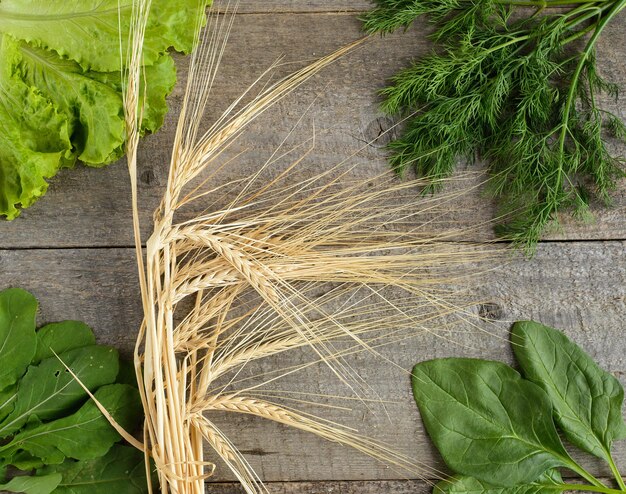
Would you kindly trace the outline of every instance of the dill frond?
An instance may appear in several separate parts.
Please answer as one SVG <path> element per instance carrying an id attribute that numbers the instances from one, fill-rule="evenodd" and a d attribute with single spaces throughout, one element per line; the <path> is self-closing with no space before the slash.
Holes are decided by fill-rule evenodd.
<path id="1" fill-rule="evenodd" d="M 381 93 L 384 99 L 383 108 L 388 113 L 410 115 L 404 134 L 390 145 L 392 168 L 401 173 L 410 167 L 431 180 L 433 186 L 452 173 L 459 159 L 472 161 L 478 156 L 486 160 L 492 177 L 491 190 L 500 201 L 504 221 L 496 228 L 499 234 L 532 252 L 547 224 L 555 220 L 558 212 L 566 208 L 582 214 L 587 211 L 591 196 L 608 200 L 610 192 L 624 175 L 624 158 L 612 155 L 606 141 L 608 135 L 625 140 L 626 126 L 617 116 L 598 107 L 597 96 L 601 92 L 617 99 L 620 88 L 597 73 L 596 44 L 604 30 L 626 6 L 626 0 L 426 0 L 376 0 L 377 7 L 363 17 L 367 32 L 387 33 L 407 26 L 423 15 L 436 27 L 432 38 L 440 49 L 397 74 Z"/>

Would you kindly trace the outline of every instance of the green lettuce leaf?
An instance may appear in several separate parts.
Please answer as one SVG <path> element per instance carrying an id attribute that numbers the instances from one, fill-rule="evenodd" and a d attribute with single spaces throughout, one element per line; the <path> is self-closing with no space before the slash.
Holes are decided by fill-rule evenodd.
<path id="1" fill-rule="evenodd" d="M 173 59 L 170 54 L 165 54 L 156 60 L 154 64 L 144 67 L 143 73 L 146 83 L 142 88 L 147 88 L 142 125 L 142 132 L 156 132 L 162 125 L 168 109 L 166 100 L 166 96 L 172 92 L 176 82 L 176 67 Z M 88 74 L 89 77 L 110 87 L 121 95 L 122 91 L 122 84 L 119 72 L 100 72 L 90 71 Z"/>
<path id="2" fill-rule="evenodd" d="M 129 29 L 132 0 L 1 0 L 0 5 L 0 215 L 10 219 L 17 217 L 22 209 L 31 205 L 46 192 L 49 180 L 63 167 L 72 167 L 78 159 L 87 165 L 99 167 L 116 161 L 123 156 L 125 129 L 120 72 L 125 56 L 119 47 L 125 48 Z M 194 46 L 196 28 L 203 23 L 207 0 L 153 0 L 146 33 L 144 51 L 146 93 L 142 133 L 158 131 L 167 111 L 166 97 L 176 84 L 176 69 L 168 49 L 189 53 Z"/>
<path id="3" fill-rule="evenodd" d="M 124 140 L 124 117 L 121 94 L 108 86 L 93 79 L 74 61 L 60 58 L 56 53 L 33 47 L 23 42 L 14 41 L 5 35 L 4 50 L 13 52 L 13 66 L 11 70 L 30 86 L 37 87 L 47 99 L 54 102 L 59 110 L 66 116 L 69 122 L 74 154 L 86 164 L 103 164 L 114 160 L 120 153 Z"/>
<path id="4" fill-rule="evenodd" d="M 57 106 L 51 103 L 38 89 L 27 84 L 11 71 L 16 55 L 11 49 L 13 44 L 3 35 L 0 39 L 0 213 L 11 220 L 19 214 L 19 208 L 28 207 L 47 191 L 48 184 L 45 179 L 54 176 L 61 167 L 71 148 L 68 119 Z"/>
<path id="5" fill-rule="evenodd" d="M 122 39 L 127 39 L 131 18 L 132 0 L 3 0 L 0 4 L 0 31 L 38 47 L 54 51 L 64 58 L 76 61 L 86 70 L 108 71 L 119 71 L 121 67 L 121 47 L 125 49 L 126 43 L 120 43 L 120 26 L 123 34 Z M 189 52 L 193 47 L 195 27 L 206 3 L 202 0 L 153 0 L 143 51 L 146 64 L 151 65 L 170 47 L 182 52 Z"/>

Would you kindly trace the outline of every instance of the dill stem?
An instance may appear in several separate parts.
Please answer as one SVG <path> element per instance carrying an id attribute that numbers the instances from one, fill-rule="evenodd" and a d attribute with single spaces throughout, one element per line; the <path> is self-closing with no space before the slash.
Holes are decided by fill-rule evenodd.
<path id="1" fill-rule="evenodd" d="M 565 143 L 569 130 L 569 122 L 573 105 L 576 98 L 576 93 L 578 89 L 578 84 L 584 67 L 595 46 L 597 41 L 604 29 L 610 22 L 626 5 L 626 0 L 621 0 L 612 5 L 606 16 L 601 19 L 597 22 L 595 30 L 581 54 L 580 59 L 577 65 L 571 80 L 567 98 L 564 109 L 559 140 L 559 157 L 560 155 L 556 187 L 551 191 L 557 195 L 562 186 L 564 153 L 565 151 Z"/>
<path id="2" fill-rule="evenodd" d="M 514 44 L 524 41 L 528 41 L 531 37 L 531 35 L 524 35 L 522 36 L 518 36 L 504 43 L 495 46 L 490 48 L 483 53 L 490 54 L 494 52 L 507 47 Z"/>
<path id="3" fill-rule="evenodd" d="M 561 43 L 562 46 L 566 45 L 583 37 L 596 28 L 597 27 L 593 24 L 581 30 L 576 32 L 568 37 L 563 39 Z"/>
<path id="4" fill-rule="evenodd" d="M 595 5 L 588 6 L 584 6 L 584 8 L 579 7 L 573 10 L 567 14 L 568 17 L 578 14 L 577 10 L 581 10 L 581 15 L 580 16 L 570 20 L 566 24 L 566 29 L 572 29 L 594 17 L 602 15 L 602 13 L 608 9 L 613 7 L 614 3 L 599 6 Z M 594 23 L 586 29 L 592 30 L 596 27 L 597 23 Z M 616 0 L 612 0 L 613 2 Z"/>
<path id="5" fill-rule="evenodd" d="M 503 5 L 507 5 L 525 7 L 536 7 L 541 9 L 559 7 L 563 7 L 580 4 L 591 4 L 614 1 L 612 0 L 501 0 L 496 2 L 497 3 Z"/>

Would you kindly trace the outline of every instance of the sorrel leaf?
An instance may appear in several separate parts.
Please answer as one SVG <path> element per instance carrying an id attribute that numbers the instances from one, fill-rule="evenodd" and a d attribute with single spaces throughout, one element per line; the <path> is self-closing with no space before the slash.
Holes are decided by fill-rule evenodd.
<path id="1" fill-rule="evenodd" d="M 45 359 L 59 355 L 67 351 L 81 347 L 95 345 L 96 341 L 93 332 L 90 327 L 83 323 L 78 321 L 65 321 L 57 323 L 52 323 L 45 326 L 38 330 L 36 334 L 37 337 L 36 352 L 32 362 L 35 364 L 40 362 Z"/>
<path id="2" fill-rule="evenodd" d="M 145 493 L 147 483 L 145 471 L 145 462 L 144 455 L 134 448 L 116 445 L 104 456 L 94 460 L 74 462 L 67 461 L 60 465 L 50 466 L 38 471 L 38 475 L 43 474 L 59 473 L 63 476 L 54 494 L 108 494 L 112 493 L 139 494 Z"/>
<path id="3" fill-rule="evenodd" d="M 0 392 L 0 422 L 9 414 L 10 414 L 14 407 L 17 390 L 17 383 L 4 390 Z"/>
<path id="4" fill-rule="evenodd" d="M 112 446 L 122 438 L 84 390 L 79 381 L 94 393 L 96 399 L 125 430 L 134 431 L 140 423 L 143 411 L 138 389 L 126 365 L 123 378 L 134 385 L 117 382 L 120 364 L 117 352 L 112 348 L 96 345 L 93 330 L 79 321 L 65 321 L 46 325 L 35 332 L 36 298 L 22 290 L 11 289 L 0 292 L 0 352 L 3 376 L 13 383 L 0 391 L 0 481 L 0 490 L 36 494 L 90 492 L 110 492 L 107 488 L 114 488 L 116 492 L 147 493 L 143 453 L 121 450 L 111 454 Z M 15 467 L 26 472 L 51 466 L 59 467 L 59 471 L 40 471 L 34 476 L 18 475 L 6 482 L 7 473 L 15 474 Z M 99 470 L 106 478 L 88 477 Z M 67 481 L 62 488 L 58 486 L 65 477 Z M 76 375 L 77 381 L 65 365 Z"/>
<path id="5" fill-rule="evenodd" d="M 5 437 L 19 430 L 34 415 L 41 421 L 53 419 L 63 416 L 67 409 L 77 405 L 87 397 L 83 388 L 66 369 L 66 364 L 87 388 L 93 391 L 104 385 L 114 383 L 119 368 L 117 351 L 111 348 L 102 346 L 89 346 L 68 351 L 57 357 L 48 358 L 36 366 L 31 366 L 19 384 L 15 401 L 15 407 L 9 416 L 0 423 L 0 437 Z"/>
<path id="6" fill-rule="evenodd" d="M 524 379 L 512 368 L 501 363 L 474 359 L 441 359 L 417 364 L 414 369 L 413 382 L 414 394 L 427 430 L 446 462 L 457 474 L 435 486 L 434 494 L 554 494 L 567 491 L 590 491 L 604 494 L 626 492 L 626 484 L 610 452 L 612 441 L 626 437 L 626 428 L 622 416 L 624 392 L 619 381 L 604 371 L 578 346 L 557 330 L 531 321 L 522 321 L 513 325 L 511 339 L 513 349 L 528 379 Z M 620 490 L 614 490 L 565 453 L 553 421 L 555 416 L 566 437 L 583 450 L 606 460 Z M 565 483 L 555 467 L 567 468 L 582 477 L 588 484 Z"/>
<path id="7" fill-rule="evenodd" d="M 14 463 L 10 460 L 19 452 L 27 452 L 31 457 L 41 459 L 40 466 L 44 464 L 58 464 L 67 458 L 82 460 L 93 459 L 104 455 L 121 437 L 102 414 L 94 401 L 88 400 L 76 413 L 47 423 L 30 426 L 14 436 L 8 444 L 0 448 L 0 458 L 4 458 L 9 463 Z M 142 414 L 141 403 L 138 392 L 135 388 L 121 383 L 101 387 L 94 395 L 99 402 L 125 430 L 134 430 L 138 425 Z"/>
<path id="8" fill-rule="evenodd" d="M 15 477 L 10 481 L 4 485 L 0 485 L 0 489 L 9 492 L 31 494 L 49 494 L 53 492 L 62 480 L 62 475 L 56 473 L 52 473 L 44 476 L 23 476 Z"/>
<path id="9" fill-rule="evenodd" d="M 16 289 L 9 289 L 0 293 L 0 391 L 16 383 L 19 378 L 23 375 L 35 352 L 36 337 L 35 332 L 35 319 L 38 303 L 34 296 L 24 290 Z M 0 414 L 3 407 L 2 393 L 0 393 Z"/>

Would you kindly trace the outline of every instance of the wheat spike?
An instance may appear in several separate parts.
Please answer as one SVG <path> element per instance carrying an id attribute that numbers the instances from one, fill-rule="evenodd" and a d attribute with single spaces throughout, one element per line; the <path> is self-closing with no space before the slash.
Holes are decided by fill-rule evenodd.
<path id="1" fill-rule="evenodd" d="M 354 165 L 347 159 L 294 185 L 288 179 L 311 149 L 305 145 L 289 150 L 279 149 L 251 176 L 213 185 L 217 173 L 239 157 L 227 157 L 234 143 L 257 117 L 314 75 L 361 44 L 363 39 L 319 60 L 253 95 L 247 90 L 207 131 L 201 131 L 201 122 L 235 15 L 211 15 L 194 53 L 170 163 L 167 186 L 160 206 L 154 216 L 154 230 L 143 251 L 140 235 L 137 184 L 137 153 L 141 107 L 141 47 L 151 0 L 136 0 L 125 76 L 128 167 L 131 178 L 134 225 L 144 319 L 137 342 L 135 361 L 146 418 L 144 449 L 157 465 L 162 493 L 202 494 L 205 479 L 212 474 L 216 465 L 205 458 L 205 443 L 232 471 L 249 494 L 265 492 L 264 486 L 244 457 L 209 418 L 216 411 L 241 413 L 267 419 L 349 446 L 408 472 L 420 474 L 420 465 L 385 445 L 358 435 L 355 431 L 286 406 L 275 391 L 262 392 L 264 387 L 312 365 L 326 365 L 358 400 L 367 388 L 346 358 L 358 352 L 378 353 L 380 347 L 432 329 L 453 313 L 463 320 L 471 303 L 451 286 L 465 283 L 481 270 L 480 262 L 494 257 L 494 248 L 453 242 L 466 232 L 445 228 L 444 214 L 455 197 L 425 198 L 417 208 L 406 210 L 421 181 L 401 181 L 387 173 L 372 178 L 375 188 L 349 178 Z M 303 348 L 311 349 L 312 359 L 295 367 L 278 369 L 259 383 L 242 377 L 241 371 L 252 363 Z M 225 203 L 191 218 L 178 217 L 181 210 L 208 196 L 225 197 Z M 282 159 L 292 160 L 283 171 L 269 180 L 260 178 Z M 440 233 L 431 233 L 440 221 Z"/>

